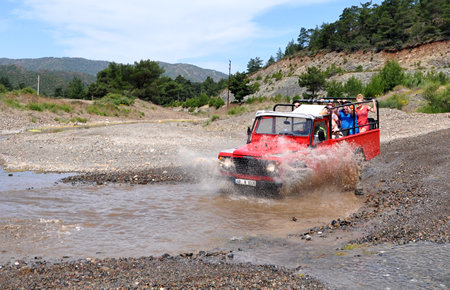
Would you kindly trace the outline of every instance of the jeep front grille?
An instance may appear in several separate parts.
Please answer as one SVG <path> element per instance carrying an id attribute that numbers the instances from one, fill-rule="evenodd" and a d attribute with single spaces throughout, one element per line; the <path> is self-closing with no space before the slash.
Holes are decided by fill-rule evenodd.
<path id="1" fill-rule="evenodd" d="M 247 157 L 235 157 L 234 156 L 233 161 L 235 167 L 236 173 L 241 174 L 250 175 L 265 176 L 269 176 L 268 172 L 266 171 L 266 167 L 267 163 L 265 160 L 261 160 Z"/>

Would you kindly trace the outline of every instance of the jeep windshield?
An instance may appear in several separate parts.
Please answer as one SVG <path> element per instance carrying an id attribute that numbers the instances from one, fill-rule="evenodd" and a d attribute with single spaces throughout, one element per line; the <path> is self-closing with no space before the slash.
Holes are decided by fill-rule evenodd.
<path id="1" fill-rule="evenodd" d="M 299 117 L 275 116 L 261 116 L 258 120 L 255 131 L 256 134 L 284 135 L 299 136 L 309 136 L 311 131 L 312 124 L 312 120 L 310 119 Z"/>

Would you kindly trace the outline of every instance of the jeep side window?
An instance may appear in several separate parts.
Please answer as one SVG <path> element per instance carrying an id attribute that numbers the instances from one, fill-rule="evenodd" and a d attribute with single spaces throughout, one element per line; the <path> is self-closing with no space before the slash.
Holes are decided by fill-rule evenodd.
<path id="1" fill-rule="evenodd" d="M 320 122 L 316 122 L 314 126 L 314 134 L 313 145 L 316 145 L 326 140 L 328 140 L 327 123 L 326 121 L 318 121 Z"/>

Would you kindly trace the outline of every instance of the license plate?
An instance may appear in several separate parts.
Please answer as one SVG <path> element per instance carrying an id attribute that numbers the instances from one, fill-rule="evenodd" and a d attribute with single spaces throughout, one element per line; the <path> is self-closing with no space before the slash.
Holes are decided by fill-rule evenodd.
<path id="1" fill-rule="evenodd" d="M 252 186 L 256 186 L 256 181 L 254 180 L 240 179 L 236 178 L 235 181 L 236 184 L 243 185 Z"/>

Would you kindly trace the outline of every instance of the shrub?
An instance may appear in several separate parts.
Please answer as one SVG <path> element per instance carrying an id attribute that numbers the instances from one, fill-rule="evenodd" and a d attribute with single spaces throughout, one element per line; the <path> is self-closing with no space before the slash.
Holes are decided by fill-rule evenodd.
<path id="1" fill-rule="evenodd" d="M 371 80 L 367 85 L 364 90 L 364 94 L 366 98 L 374 98 L 384 93 L 385 85 L 384 81 L 379 74 L 377 74 L 373 76 Z"/>
<path id="2" fill-rule="evenodd" d="M 211 118 L 211 122 L 213 122 L 221 117 L 217 115 L 213 115 Z"/>
<path id="3" fill-rule="evenodd" d="M 361 81 L 352 76 L 345 84 L 344 87 L 344 92 L 348 94 L 346 95 L 349 97 L 354 97 L 363 91 L 364 86 L 363 85 Z"/>
<path id="4" fill-rule="evenodd" d="M 95 103 L 90 105 L 87 107 L 87 111 L 89 114 L 93 114 L 101 116 L 107 116 L 114 115 L 114 114 L 117 110 L 117 109 L 114 105 L 110 104 L 103 104 L 95 102 Z"/>
<path id="5" fill-rule="evenodd" d="M 399 64 L 393 59 L 393 60 L 387 62 L 380 73 L 380 77 L 381 77 L 384 83 L 384 92 L 391 90 L 393 88 L 398 85 L 403 83 L 404 78 L 404 74 L 403 70 Z"/>
<path id="6" fill-rule="evenodd" d="M 33 103 L 28 103 L 26 106 L 26 108 L 30 110 L 37 111 L 41 112 L 44 111 L 44 105 L 41 103 L 35 103 L 31 102 Z"/>
<path id="7" fill-rule="evenodd" d="M 270 98 L 271 101 L 278 103 L 283 102 L 281 101 L 285 98 L 280 94 L 278 94 Z"/>
<path id="8" fill-rule="evenodd" d="M 413 74 L 406 74 L 402 84 L 408 88 L 415 88 L 421 86 L 425 83 L 425 78 L 422 72 L 418 71 L 417 71 Z"/>
<path id="9" fill-rule="evenodd" d="M 406 95 L 402 95 L 394 94 L 394 95 L 390 97 L 384 101 L 379 101 L 379 106 L 385 108 L 390 108 L 397 109 L 401 110 L 403 107 L 404 106 L 408 104 L 408 99 Z"/>
<path id="10" fill-rule="evenodd" d="M 429 113 L 441 113 L 450 112 L 450 86 L 447 86 L 444 90 L 439 91 L 439 83 L 434 83 L 427 86 L 425 89 L 423 97 L 427 102 L 427 104 L 419 109 L 420 112 Z"/>
<path id="11" fill-rule="evenodd" d="M 231 109 L 226 113 L 229 115 L 235 115 L 242 114 L 246 112 L 246 108 L 244 107 L 235 107 Z"/>
<path id="12" fill-rule="evenodd" d="M 427 72 L 426 79 L 432 82 L 437 82 L 442 85 L 446 85 L 444 84 L 448 83 L 448 77 L 442 72 L 437 73 L 433 71 Z"/>
<path id="13" fill-rule="evenodd" d="M 5 98 L 4 100 L 7 106 L 12 108 L 19 109 L 23 109 L 23 105 L 22 105 L 15 99 Z"/>
<path id="14" fill-rule="evenodd" d="M 108 93 L 107 95 L 97 101 L 100 103 L 108 103 L 112 104 L 116 106 L 123 105 L 129 106 L 134 104 L 135 99 L 132 97 L 128 97 L 120 94 L 114 93 Z"/>
<path id="15" fill-rule="evenodd" d="M 74 123 L 77 122 L 82 123 L 86 123 L 88 119 L 87 118 L 77 117 L 73 117 L 75 118 L 71 118 L 70 121 L 70 122 Z"/>
<path id="16" fill-rule="evenodd" d="M 260 97 L 251 97 L 247 99 L 245 103 L 250 104 L 252 104 L 256 102 L 261 103 L 267 100 L 267 97 L 266 96 L 262 96 Z"/>
<path id="17" fill-rule="evenodd" d="M 337 67 L 335 63 L 332 64 L 326 68 L 325 73 L 326 78 L 329 78 L 335 75 L 339 74 L 339 75 L 343 73 L 344 72 L 342 68 L 338 67 Z"/>
<path id="18" fill-rule="evenodd" d="M 223 99 L 219 97 L 215 98 L 210 98 L 209 103 L 208 103 L 210 107 L 216 107 L 214 108 L 218 109 L 224 105 L 225 105 L 225 103 Z"/>
<path id="19" fill-rule="evenodd" d="M 272 78 L 276 80 L 277 81 L 281 80 L 283 76 L 282 73 L 282 71 L 280 70 L 277 72 L 272 74 Z"/>
<path id="20" fill-rule="evenodd" d="M 255 82 L 252 86 L 253 86 L 253 90 L 254 92 L 258 92 L 260 89 L 260 83 L 259 82 Z"/>
<path id="21" fill-rule="evenodd" d="M 334 98 L 338 98 L 342 97 L 344 91 L 344 87 L 341 82 L 335 81 L 337 80 L 333 80 L 327 83 L 327 97 Z"/>
<path id="22" fill-rule="evenodd" d="M 18 90 L 14 90 L 11 92 L 12 94 L 17 96 L 22 95 L 28 94 L 31 95 L 37 95 L 37 91 L 30 87 L 26 87 Z"/>

